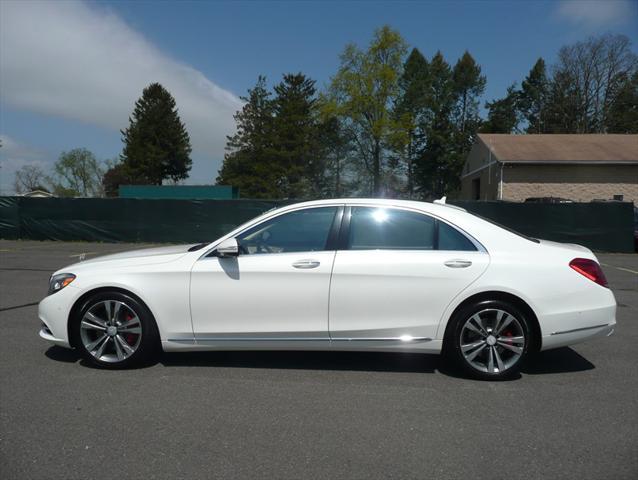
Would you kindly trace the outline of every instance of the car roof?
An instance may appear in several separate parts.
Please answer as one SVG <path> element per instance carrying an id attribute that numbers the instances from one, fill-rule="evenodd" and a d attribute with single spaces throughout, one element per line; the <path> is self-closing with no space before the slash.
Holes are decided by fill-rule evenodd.
<path id="1" fill-rule="evenodd" d="M 288 205 L 281 209 L 294 209 L 304 207 L 331 205 L 374 205 L 390 207 L 399 207 L 410 208 L 432 213 L 448 211 L 451 209 L 460 210 L 465 212 L 465 209 L 452 205 L 441 203 L 435 203 L 409 200 L 370 198 L 339 198 L 335 199 L 316 200 L 297 203 Z"/>

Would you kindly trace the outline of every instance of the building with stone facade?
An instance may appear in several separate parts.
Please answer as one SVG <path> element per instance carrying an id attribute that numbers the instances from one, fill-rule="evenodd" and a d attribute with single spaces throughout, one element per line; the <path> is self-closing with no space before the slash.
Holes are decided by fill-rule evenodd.
<path id="1" fill-rule="evenodd" d="M 582 202 L 597 200 L 620 200 L 633 202 L 638 206 L 638 135 L 594 134 L 533 134 L 521 135 L 499 134 L 479 134 L 468 156 L 461 175 L 461 200 L 493 200 L 524 201 L 529 198 L 556 197 Z"/>

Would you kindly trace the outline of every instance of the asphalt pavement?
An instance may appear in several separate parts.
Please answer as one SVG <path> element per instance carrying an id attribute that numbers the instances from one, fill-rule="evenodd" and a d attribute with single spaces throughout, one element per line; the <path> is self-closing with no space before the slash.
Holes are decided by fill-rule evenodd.
<path id="1" fill-rule="evenodd" d="M 92 479 L 133 478 L 154 479 L 263 478 L 284 479 L 457 478 L 514 479 L 519 478 L 638 479 L 638 255 L 598 255 L 619 304 L 615 336 L 540 354 L 517 379 L 505 382 L 481 382 L 463 378 L 433 355 L 314 352 L 228 352 L 164 354 L 156 365 L 137 370 L 105 371 L 87 367 L 73 351 L 52 347 L 38 337 L 37 302 L 45 295 L 50 272 L 80 258 L 140 247 L 136 245 L 14 241 L 0 240 L 0 479 Z"/>

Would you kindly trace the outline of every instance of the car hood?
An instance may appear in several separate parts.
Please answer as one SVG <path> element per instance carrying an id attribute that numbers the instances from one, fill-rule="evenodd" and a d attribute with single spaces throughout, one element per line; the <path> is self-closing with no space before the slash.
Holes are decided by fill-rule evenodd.
<path id="1" fill-rule="evenodd" d="M 72 272 L 79 269 L 83 269 L 87 266 L 96 267 L 105 266 L 119 263 L 127 265 L 143 265 L 169 262 L 177 259 L 185 255 L 194 244 L 189 244 L 185 245 L 176 245 L 133 250 L 87 259 L 59 270 L 59 272 L 65 271 Z"/>

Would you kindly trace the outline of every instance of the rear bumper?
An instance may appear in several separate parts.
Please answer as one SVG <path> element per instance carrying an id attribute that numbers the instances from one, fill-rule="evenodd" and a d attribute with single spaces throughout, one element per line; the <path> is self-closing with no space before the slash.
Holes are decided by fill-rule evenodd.
<path id="1" fill-rule="evenodd" d="M 575 344 L 598 338 L 607 337 L 614 333 L 616 325 L 615 319 L 610 323 L 584 327 L 568 330 L 552 332 L 548 335 L 543 336 L 541 350 L 546 350 Z"/>

